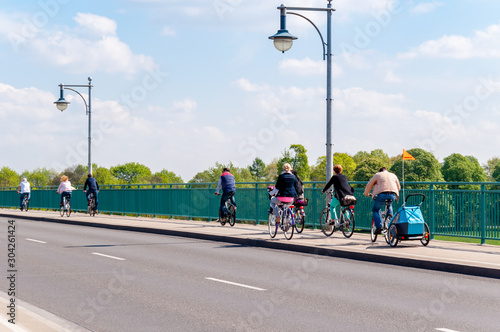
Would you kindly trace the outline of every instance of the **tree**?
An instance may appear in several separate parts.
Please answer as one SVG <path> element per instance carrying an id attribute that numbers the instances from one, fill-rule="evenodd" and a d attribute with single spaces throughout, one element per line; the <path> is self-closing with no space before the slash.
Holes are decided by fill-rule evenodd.
<path id="1" fill-rule="evenodd" d="M 136 184 L 141 183 L 149 183 L 151 175 L 151 170 L 147 166 L 134 162 L 130 162 L 125 164 L 116 166 L 111 168 L 110 170 L 114 177 L 124 182 L 129 184 L 136 183 Z"/>
<path id="2" fill-rule="evenodd" d="M 340 164 L 343 168 L 342 174 L 346 175 L 349 180 L 353 179 L 353 173 L 356 168 L 356 164 L 351 156 L 346 153 L 334 153 L 333 158 L 333 165 Z M 317 159 L 316 164 L 312 167 L 311 172 L 311 181 L 321 181 L 326 182 L 326 156 L 322 156 Z"/>
<path id="3" fill-rule="evenodd" d="M 495 171 L 496 166 L 500 163 L 500 158 L 498 157 L 493 157 L 486 162 L 486 164 L 483 164 L 483 167 L 487 175 L 487 181 L 497 181 L 493 175 L 493 174 Z"/>
<path id="4" fill-rule="evenodd" d="M 381 167 L 385 167 L 384 163 L 380 160 L 374 157 L 366 157 L 356 164 L 356 168 L 353 174 L 353 181 L 368 181 L 372 178 L 374 174 L 378 172 Z"/>
<path id="5" fill-rule="evenodd" d="M 267 164 L 264 170 L 264 181 L 269 182 L 273 182 L 277 180 L 278 174 L 278 169 L 277 167 L 279 160 L 278 158 L 274 158 L 269 164 Z"/>
<path id="6" fill-rule="evenodd" d="M 224 165 L 220 163 L 216 162 L 215 166 L 208 169 L 204 171 L 197 173 L 188 183 L 209 183 L 218 182 L 221 175 L 224 167 L 228 167 L 235 178 L 235 182 L 252 182 L 253 180 L 252 175 L 248 169 L 249 168 L 241 168 L 234 166 L 231 161 L 228 165 Z"/>
<path id="7" fill-rule="evenodd" d="M 19 185 L 20 181 L 20 177 L 18 173 L 10 168 L 6 166 L 5 166 L 0 169 L 0 187 L 16 187 Z"/>
<path id="8" fill-rule="evenodd" d="M 119 184 L 119 180 L 115 177 L 113 175 L 110 170 L 104 167 L 94 166 L 93 167 L 93 177 L 95 178 L 99 185 L 110 185 Z"/>
<path id="9" fill-rule="evenodd" d="M 173 172 L 163 169 L 162 171 L 158 172 L 157 172 L 152 176 L 151 181 L 153 183 L 161 183 L 165 184 L 168 183 L 170 184 L 175 183 L 183 183 L 183 181 L 181 177 L 177 175 Z"/>
<path id="10" fill-rule="evenodd" d="M 260 158 L 256 157 L 253 162 L 248 168 L 255 182 L 256 181 L 261 181 L 264 179 L 265 175 L 265 168 L 266 166 L 264 162 Z"/>
<path id="11" fill-rule="evenodd" d="M 419 148 L 407 150 L 416 160 L 404 160 L 404 173 L 405 181 L 416 181 L 421 182 L 430 181 L 428 182 L 444 181 L 441 171 L 441 165 L 432 153 Z M 403 164 L 402 155 L 399 155 L 396 160 L 393 166 L 389 169 L 394 173 L 401 179 L 402 179 Z"/>
<path id="12" fill-rule="evenodd" d="M 65 169 L 58 177 L 59 179 L 62 175 L 66 175 L 73 185 L 83 185 L 85 182 L 87 178 L 88 170 L 87 166 L 81 165 L 75 165 Z M 58 182 L 55 184 L 59 184 L 59 180 Z"/>
<path id="13" fill-rule="evenodd" d="M 47 186 L 52 184 L 53 179 L 58 177 L 58 173 L 54 169 L 50 169 L 45 168 L 37 168 L 32 171 L 24 171 L 21 175 L 21 177 L 26 177 L 32 186 Z"/>
<path id="14" fill-rule="evenodd" d="M 497 182 L 500 182 L 500 163 L 498 163 L 495 167 L 492 174 L 493 179 Z"/>
<path id="15" fill-rule="evenodd" d="M 479 164 L 476 158 L 469 156 L 465 156 L 455 153 L 445 158 L 444 159 L 444 163 L 442 167 L 442 173 L 446 182 L 472 182 L 485 181 L 486 177 L 486 174 Z M 468 185 L 464 187 L 472 189 L 476 186 Z"/>
<path id="16" fill-rule="evenodd" d="M 308 181 L 310 177 L 310 168 L 308 163 L 307 150 L 302 145 L 298 144 L 292 144 L 289 149 L 284 151 L 282 157 L 279 161 L 277 165 L 279 172 L 281 172 L 282 168 L 285 163 L 289 163 L 293 169 L 297 171 L 298 176 L 304 181 Z"/>

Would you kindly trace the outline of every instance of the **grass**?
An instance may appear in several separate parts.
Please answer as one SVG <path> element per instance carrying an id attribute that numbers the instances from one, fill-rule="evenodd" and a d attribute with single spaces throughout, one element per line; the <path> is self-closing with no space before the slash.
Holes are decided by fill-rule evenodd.
<path id="1" fill-rule="evenodd" d="M 433 239 L 444 241 L 462 242 L 467 243 L 471 243 L 480 244 L 482 240 L 475 238 L 466 238 L 462 237 L 446 236 L 437 235 L 433 237 L 435 238 Z M 500 240 L 490 240 L 486 239 L 485 243 L 491 245 L 500 245 Z"/>

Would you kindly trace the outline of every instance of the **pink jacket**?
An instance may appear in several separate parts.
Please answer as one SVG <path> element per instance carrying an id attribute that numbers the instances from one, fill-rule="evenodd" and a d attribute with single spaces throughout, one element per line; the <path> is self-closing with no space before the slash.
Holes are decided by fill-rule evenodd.
<path id="1" fill-rule="evenodd" d="M 77 189 L 72 186 L 70 181 L 63 181 L 65 182 L 61 182 L 57 190 L 57 193 L 70 192 L 73 190 L 75 190 Z"/>

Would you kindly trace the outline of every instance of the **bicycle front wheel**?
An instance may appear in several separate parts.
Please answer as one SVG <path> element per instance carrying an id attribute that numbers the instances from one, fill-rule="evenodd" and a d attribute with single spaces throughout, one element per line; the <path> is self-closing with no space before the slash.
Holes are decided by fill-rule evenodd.
<path id="1" fill-rule="evenodd" d="M 388 239 L 388 243 L 389 243 L 391 247 L 396 247 L 398 243 L 399 239 L 398 240 L 397 228 L 395 224 L 392 224 L 389 228 L 387 232 L 386 238 Z"/>
<path id="2" fill-rule="evenodd" d="M 69 202 L 66 204 L 66 213 L 67 217 L 69 217 L 71 213 L 71 206 Z"/>
<path id="3" fill-rule="evenodd" d="M 430 230 L 428 225 L 426 224 L 428 223 L 424 223 L 424 231 L 423 236 L 421 240 L 421 243 L 425 246 L 427 246 L 429 244 L 430 238 Z"/>
<path id="4" fill-rule="evenodd" d="M 305 221 L 305 216 L 304 212 L 299 209 L 297 211 L 295 222 L 295 226 L 297 233 L 302 233 L 303 229 L 304 231 Z"/>
<path id="5" fill-rule="evenodd" d="M 285 213 L 285 217 L 283 223 L 283 229 L 284 235 L 287 240 L 290 240 L 293 236 L 295 226 L 293 225 L 292 212 L 290 209 Z"/>
<path id="6" fill-rule="evenodd" d="M 354 230 L 355 224 L 354 215 L 353 211 L 349 208 L 345 208 L 342 212 L 340 218 L 340 227 L 345 237 L 348 238 L 352 236 Z"/>
<path id="7" fill-rule="evenodd" d="M 268 220 L 268 224 L 269 234 L 271 238 L 274 238 L 276 235 L 277 231 L 277 227 L 274 213 L 270 213 L 269 216 Z"/>
<path id="8" fill-rule="evenodd" d="M 236 217 L 236 213 L 235 209 L 233 205 L 230 205 L 229 210 L 228 218 L 229 218 L 228 222 L 231 227 L 235 225 Z"/>
<path id="9" fill-rule="evenodd" d="M 65 212 L 65 208 L 64 210 L 65 204 L 63 204 L 60 208 L 60 216 L 63 217 Z"/>
<path id="10" fill-rule="evenodd" d="M 334 232 L 335 228 L 334 224 L 330 224 L 330 209 L 328 208 L 324 208 L 321 214 L 320 221 L 320 225 L 323 233 L 327 236 L 331 236 Z"/>

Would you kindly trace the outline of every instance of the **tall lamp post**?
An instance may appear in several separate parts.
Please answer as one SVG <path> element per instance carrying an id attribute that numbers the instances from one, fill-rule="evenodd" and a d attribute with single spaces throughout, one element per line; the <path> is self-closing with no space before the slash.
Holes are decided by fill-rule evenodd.
<path id="1" fill-rule="evenodd" d="M 326 125 L 326 158 L 327 162 L 326 169 L 326 182 L 330 179 L 333 174 L 332 127 L 332 99 L 331 80 L 332 76 L 331 27 L 331 20 L 332 12 L 336 10 L 331 7 L 331 0 L 329 0 L 326 8 L 291 7 L 289 7 L 282 5 L 276 8 L 280 10 L 280 28 L 276 34 L 268 38 L 272 39 L 276 48 L 283 53 L 291 48 L 296 37 L 290 34 L 286 28 L 286 13 L 302 17 L 314 26 L 321 39 L 323 48 L 323 59 L 327 61 L 327 83 L 326 110 L 327 114 Z M 327 13 L 327 42 L 325 43 L 322 35 L 316 25 L 308 18 L 298 13 L 286 11 L 288 10 L 303 11 L 323 11 Z"/>
<path id="2" fill-rule="evenodd" d="M 70 103 L 64 99 L 64 89 L 70 90 L 75 92 L 83 99 L 86 109 L 86 113 L 88 116 L 88 173 L 92 175 L 91 150 L 91 99 L 92 77 L 88 77 L 88 85 L 66 85 L 61 83 L 59 86 L 60 88 L 60 98 L 55 103 L 57 107 L 61 112 L 65 110 Z M 88 88 L 88 103 L 82 95 L 76 90 L 72 87 L 79 88 Z"/>

